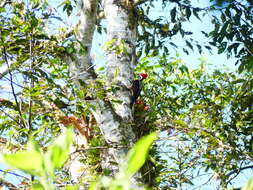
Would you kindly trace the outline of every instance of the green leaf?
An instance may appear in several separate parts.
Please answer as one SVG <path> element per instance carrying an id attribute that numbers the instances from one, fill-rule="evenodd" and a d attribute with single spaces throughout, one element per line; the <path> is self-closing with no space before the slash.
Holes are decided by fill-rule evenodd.
<path id="1" fill-rule="evenodd" d="M 184 48 L 183 47 L 183 52 L 185 52 L 188 56 L 189 54 L 189 52 Z"/>
<path id="2" fill-rule="evenodd" d="M 171 19 L 171 20 L 174 24 L 176 21 L 175 19 L 176 15 L 176 7 L 174 7 L 171 11 L 170 13 Z"/>
<path id="3" fill-rule="evenodd" d="M 173 120 L 173 123 L 176 125 L 186 128 L 188 127 L 187 123 L 181 120 Z"/>
<path id="4" fill-rule="evenodd" d="M 201 20 L 198 14 L 199 9 L 197 8 L 193 8 L 193 12 L 194 16 L 200 20 Z"/>
<path id="5" fill-rule="evenodd" d="M 153 142 L 157 137 L 157 134 L 154 132 L 140 139 L 129 152 L 127 156 L 127 167 L 126 171 L 127 175 L 131 176 L 135 174 L 143 165 L 145 162 L 148 155 L 149 149 Z"/>
<path id="6" fill-rule="evenodd" d="M 188 21 L 191 15 L 191 11 L 189 7 L 187 7 L 186 10 L 186 14 Z"/>
<path id="7" fill-rule="evenodd" d="M 80 186 L 78 185 L 69 185 L 65 187 L 65 190 L 79 190 L 80 188 Z"/>
<path id="8" fill-rule="evenodd" d="M 234 53 L 237 54 L 237 49 L 240 44 L 238 43 L 233 43 L 232 45 L 228 46 L 227 51 L 230 52 L 233 50 L 234 50 Z"/>
<path id="9" fill-rule="evenodd" d="M 193 48 L 192 44 L 188 41 L 186 39 L 186 44 L 192 51 L 193 49 Z"/>
<path id="10" fill-rule="evenodd" d="M 68 158 L 70 150 L 70 147 L 72 143 L 73 139 L 73 134 L 71 128 L 68 128 L 63 134 L 59 136 L 55 142 L 48 148 L 48 151 L 45 156 L 46 156 L 46 162 L 48 170 L 48 172 L 50 172 L 52 174 L 55 168 L 56 169 L 61 168 Z"/>
<path id="11" fill-rule="evenodd" d="M 171 42 L 169 42 L 169 44 L 176 48 L 178 48 L 178 47 L 175 43 Z"/>
<path id="12" fill-rule="evenodd" d="M 2 154 L 1 156 L 1 160 L 2 160 L 11 167 L 19 169 L 32 175 L 41 176 L 45 175 L 44 174 L 44 164 L 42 155 L 40 151 L 39 152 L 39 147 L 37 143 L 34 142 L 36 141 L 30 141 L 28 144 L 28 146 L 30 150 L 26 151 L 18 152 L 14 154 Z"/>
<path id="13" fill-rule="evenodd" d="M 202 51 L 202 48 L 199 44 L 196 45 L 198 49 L 198 51 L 201 55 Z"/>
<path id="14" fill-rule="evenodd" d="M 226 21 L 226 17 L 224 13 L 223 14 L 222 12 L 221 17 L 222 22 L 225 22 Z"/>
<path id="15" fill-rule="evenodd" d="M 183 73 L 189 73 L 188 67 L 184 66 L 186 65 L 181 65 L 179 68 L 179 70 Z"/>
<path id="16" fill-rule="evenodd" d="M 89 190 L 96 190 L 97 188 L 97 186 L 98 182 L 92 182 L 90 185 Z"/>
<path id="17" fill-rule="evenodd" d="M 231 17 L 230 7 L 227 7 L 225 11 L 225 13 L 227 17 Z"/>
<path id="18" fill-rule="evenodd" d="M 227 28 L 230 23 L 228 20 L 227 22 L 225 22 L 220 31 L 221 35 L 227 34 L 226 33 Z"/>
<path id="19" fill-rule="evenodd" d="M 238 79 L 234 81 L 232 81 L 232 84 L 243 83 L 247 81 L 244 79 Z"/>
<path id="20" fill-rule="evenodd" d="M 0 13 L 3 12 L 7 11 L 6 10 L 4 7 L 0 7 Z"/>
<path id="21" fill-rule="evenodd" d="M 33 185 L 32 183 L 32 190 L 43 190 L 44 189 L 42 185 L 38 183 L 34 183 Z"/>
<path id="22" fill-rule="evenodd" d="M 247 184 L 243 186 L 242 190 L 252 190 L 253 188 L 253 178 L 252 178 L 246 183 Z"/>

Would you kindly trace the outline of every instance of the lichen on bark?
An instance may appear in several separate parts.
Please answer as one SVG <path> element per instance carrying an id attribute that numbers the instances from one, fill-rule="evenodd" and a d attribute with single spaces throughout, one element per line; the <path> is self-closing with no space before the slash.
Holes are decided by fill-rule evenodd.
<path id="1" fill-rule="evenodd" d="M 107 80 L 104 88 L 109 88 L 112 86 L 118 86 L 117 90 L 113 93 L 108 93 L 106 98 L 98 99 L 82 100 L 87 101 L 95 107 L 95 109 L 90 109 L 95 118 L 106 143 L 111 147 L 103 151 L 102 156 L 103 159 L 102 164 L 102 168 L 109 168 L 114 175 L 119 168 L 111 163 L 115 163 L 120 164 L 125 156 L 127 152 L 136 140 L 132 127 L 133 120 L 132 111 L 130 107 L 131 87 L 133 79 L 133 72 L 135 65 L 135 53 L 136 27 L 133 22 L 129 22 L 133 19 L 133 9 L 126 8 L 114 0 L 104 0 L 102 4 L 107 22 L 107 41 L 114 41 L 113 45 L 115 48 L 122 47 L 123 51 L 119 53 L 111 49 L 111 50 L 106 51 L 106 56 Z M 94 31 L 96 22 L 98 1 L 96 0 L 79 0 L 78 5 L 79 14 L 78 15 L 79 21 L 76 27 L 76 31 L 77 51 L 70 64 L 70 70 L 71 74 L 76 81 L 80 81 L 88 87 L 90 81 L 95 81 L 97 76 L 92 65 L 93 65 L 90 54 Z M 77 158 L 76 163 L 81 165 Z M 79 50 L 84 50 L 83 52 Z"/>

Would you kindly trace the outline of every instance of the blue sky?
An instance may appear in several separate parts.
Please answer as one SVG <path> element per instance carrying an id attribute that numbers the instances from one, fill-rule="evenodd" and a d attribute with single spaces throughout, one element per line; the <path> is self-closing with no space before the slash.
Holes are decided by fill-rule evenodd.
<path id="1" fill-rule="evenodd" d="M 182 47 L 178 49 L 176 53 L 170 46 L 168 43 L 168 47 L 171 51 L 172 58 L 177 53 L 179 53 L 180 57 L 184 60 L 185 64 L 191 68 L 196 68 L 200 63 L 199 59 L 203 59 L 210 64 L 210 68 L 215 69 L 221 68 L 233 71 L 237 68 L 234 64 L 236 60 L 232 58 L 228 59 L 227 58 L 226 54 L 218 54 L 215 47 L 212 55 L 206 48 L 200 56 L 196 48 L 194 52 L 190 51 L 189 56 L 182 51 Z M 209 14 L 204 17 L 202 21 L 198 20 L 196 17 L 192 16 L 189 23 L 184 23 L 183 25 L 185 29 L 193 32 L 192 38 L 199 41 L 203 45 L 204 43 L 207 44 L 208 40 L 201 32 L 202 30 L 208 32 L 212 30 L 211 18 L 211 14 Z M 105 62 L 105 57 L 102 48 L 103 45 L 106 41 L 106 36 L 95 33 L 93 38 L 95 39 L 93 44 L 92 53 L 96 63 L 100 64 Z M 150 16 L 154 18 L 159 16 L 163 16 L 169 20 L 170 20 L 170 6 L 166 7 L 164 12 L 162 9 L 160 4 L 156 3 L 153 8 L 150 9 Z M 208 0 L 203 1 L 193 0 L 192 3 L 197 7 L 206 7 L 210 4 Z M 180 46 L 184 46 L 185 42 L 180 35 L 173 37 L 173 42 Z"/>

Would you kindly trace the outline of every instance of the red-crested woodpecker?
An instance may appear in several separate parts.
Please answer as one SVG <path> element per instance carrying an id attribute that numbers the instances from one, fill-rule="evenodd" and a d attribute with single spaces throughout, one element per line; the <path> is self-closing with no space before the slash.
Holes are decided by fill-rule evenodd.
<path id="1" fill-rule="evenodd" d="M 132 89 L 132 95 L 130 105 L 131 109 L 134 103 L 135 103 L 139 96 L 141 92 L 142 86 L 142 80 L 146 79 L 148 76 L 148 74 L 144 73 L 140 73 L 142 74 L 139 74 L 140 79 L 136 80 L 133 81 L 131 91 Z"/>

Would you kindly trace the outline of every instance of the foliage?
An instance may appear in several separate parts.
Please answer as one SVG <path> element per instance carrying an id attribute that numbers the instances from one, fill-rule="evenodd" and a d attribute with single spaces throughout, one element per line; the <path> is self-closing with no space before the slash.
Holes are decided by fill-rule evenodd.
<path id="1" fill-rule="evenodd" d="M 185 66 L 179 58 L 175 58 L 173 62 L 163 57 L 158 57 L 156 62 L 144 58 L 138 67 L 138 71 L 144 71 L 149 73 L 149 77 L 146 82 L 144 92 L 144 101 L 150 105 L 150 110 L 145 120 L 145 127 L 148 127 L 147 117 L 149 122 L 153 121 L 156 128 L 159 127 L 161 131 L 168 131 L 165 133 L 168 139 L 163 141 L 163 146 L 168 150 L 159 163 L 163 166 L 157 179 L 159 183 L 163 181 L 163 186 L 174 188 L 188 184 L 193 185 L 195 177 L 209 172 L 213 175 L 218 176 L 221 184 L 225 186 L 239 174 L 241 170 L 252 167 L 252 106 L 251 102 L 252 94 L 252 75 L 238 76 L 233 73 L 219 71 L 207 72 L 206 64 L 203 61 L 198 69 L 190 70 Z M 193 172 L 197 170 L 199 174 L 195 176 Z M 177 152 L 177 156 L 173 153 Z"/>
<path id="2" fill-rule="evenodd" d="M 27 173 L 38 177 L 39 184 L 37 180 L 33 182 L 32 189 L 42 189 L 42 188 L 50 190 L 55 188 L 50 180 L 54 180 L 55 176 L 55 169 L 61 169 L 64 165 L 69 156 L 70 150 L 71 145 L 73 140 L 71 128 L 67 130 L 67 131 L 57 138 L 53 144 L 48 147 L 46 152 L 44 153 L 36 141 L 30 140 L 27 145 L 27 150 L 17 152 L 13 154 L 1 154 L 1 160 L 5 163 L 11 166 L 11 167 L 19 169 Z"/>
<path id="3" fill-rule="evenodd" d="M 146 189 L 144 188 L 139 186 L 139 187 L 131 182 L 131 177 L 142 167 L 145 162 L 147 158 L 150 147 L 153 142 L 157 137 L 156 138 L 156 133 L 152 133 L 148 135 L 141 138 L 133 147 L 128 153 L 127 157 L 126 158 L 122 163 L 122 165 L 119 169 L 119 173 L 115 174 L 115 178 L 111 178 L 106 176 L 101 177 L 99 181 L 95 183 L 90 186 L 90 190 L 108 189 L 111 190 L 125 190 L 142 189 Z"/>
<path id="4" fill-rule="evenodd" d="M 96 185 L 105 185 L 115 189 L 124 184 L 130 185 L 129 176 L 134 174 L 142 165 L 143 180 L 156 189 L 171 189 L 175 188 L 188 189 L 194 186 L 202 174 L 212 179 L 217 178 L 221 186 L 225 188 L 231 183 L 244 171 L 252 168 L 253 114 L 252 106 L 253 98 L 252 89 L 253 85 L 252 70 L 252 6 L 251 2 L 228 1 L 220 6 L 212 6 L 207 8 L 193 7 L 190 1 L 184 1 L 162 0 L 161 4 L 165 10 L 169 10 L 169 18 L 161 16 L 155 17 L 151 14 L 154 1 L 149 1 L 137 7 L 138 21 L 138 36 L 137 51 L 140 61 L 135 71 L 149 73 L 149 77 L 144 82 L 144 87 L 141 99 L 138 104 L 134 104 L 134 114 L 135 120 L 132 126 L 135 130 L 137 138 L 158 130 L 162 133 L 148 156 L 147 163 L 143 165 L 147 154 L 141 154 L 140 150 L 146 153 L 154 137 L 153 135 L 147 137 L 136 145 L 129 155 L 128 165 L 124 167 L 116 178 L 103 177 Z M 61 28 L 58 33 L 46 32 L 51 22 L 61 22 L 61 18 L 53 11 L 48 9 L 46 0 L 43 6 L 34 0 L 32 5 L 15 2 L 5 4 L 0 9 L 0 66 L 8 67 L 0 75 L 1 96 L 0 101 L 0 136 L 8 140 L 3 149 L 14 152 L 14 155 L 4 154 L 4 158 L 9 164 L 38 177 L 41 184 L 48 189 L 52 188 L 52 180 L 59 181 L 63 184 L 71 181 L 61 168 L 67 159 L 66 155 L 70 140 L 66 141 L 57 141 L 43 153 L 39 147 L 44 150 L 61 132 L 61 124 L 72 125 L 77 128 L 90 122 L 92 133 L 88 140 L 91 150 L 85 150 L 87 155 L 84 160 L 93 171 L 95 176 L 102 173 L 100 165 L 101 161 L 99 147 L 104 147 L 102 136 L 89 110 L 95 107 L 87 102 L 79 100 L 89 97 L 102 99 L 106 98 L 106 90 L 102 88 L 105 82 L 102 75 L 93 85 L 77 89 L 69 76 L 66 56 L 77 51 L 73 42 L 72 33 L 67 33 Z M 191 51 L 197 51 L 201 54 L 205 50 L 212 51 L 213 46 L 218 47 L 218 52 L 234 56 L 240 61 L 239 73 L 231 72 L 226 68 L 212 71 L 202 58 L 200 68 L 189 69 L 178 56 L 173 57 L 171 51 L 180 49 L 180 45 L 176 44 L 174 40 L 179 34 L 186 41 L 182 49 L 187 55 Z M 211 32 L 203 31 L 204 35 L 212 40 L 208 45 L 203 45 L 191 38 L 192 32 L 184 29 L 184 24 L 190 21 L 194 17 L 201 20 L 201 15 L 213 13 L 212 20 L 215 29 Z M 119 41 L 120 46 L 114 47 L 115 41 L 105 43 L 106 50 L 121 53 L 125 52 L 125 41 Z M 70 16 L 74 8 L 72 1 L 66 0 L 61 3 L 63 10 Z M 54 174 L 55 169 L 63 175 L 65 180 L 59 180 L 59 176 Z M 28 163 L 24 158 L 34 157 L 34 163 Z M 16 150 L 24 149 L 26 143 L 30 149 L 21 152 Z M 98 20 L 98 33 L 102 26 Z M 46 175 L 50 177 L 51 181 L 45 180 Z M 27 141 L 33 135 L 34 141 Z M 252 179 L 247 185 L 252 185 Z M 116 90 L 112 87 L 109 91 Z"/>
<path id="5" fill-rule="evenodd" d="M 138 31 L 138 56 L 140 56 L 144 53 L 145 55 L 149 54 L 154 56 L 163 54 L 168 55 L 172 49 L 178 50 L 182 49 L 184 53 L 188 54 L 192 51 L 197 50 L 201 55 L 206 50 L 213 52 L 212 47 L 218 47 L 218 53 L 226 52 L 229 57 L 234 56 L 239 59 L 235 63 L 240 64 L 239 71 L 252 71 L 252 39 L 252 35 L 253 11 L 253 6 L 251 1 L 232 1 L 228 0 L 222 1 L 215 1 L 214 5 L 204 8 L 193 6 L 191 1 L 184 1 L 164 0 L 156 3 L 165 10 L 169 10 L 170 17 L 161 15 L 154 17 L 152 13 L 156 11 L 157 5 L 154 7 L 154 1 L 149 1 L 142 6 L 138 7 L 139 24 Z M 184 24 L 195 19 L 201 20 L 203 15 L 207 15 L 207 14 L 212 16 L 211 22 L 214 28 L 211 32 L 201 31 L 204 36 L 210 39 L 209 44 L 202 44 L 192 37 L 193 32 L 189 31 L 184 28 Z M 177 39 L 179 34 L 186 44 L 181 44 L 175 43 L 175 39 Z M 213 4 L 213 0 L 209 1 Z M 165 44 L 169 44 L 170 48 Z"/>
<path id="6" fill-rule="evenodd" d="M 242 189 L 243 190 L 248 190 L 253 189 L 253 178 L 251 178 L 245 185 Z"/>
<path id="7" fill-rule="evenodd" d="M 39 183 L 37 183 L 37 180 L 33 182 L 32 189 L 40 189 L 44 188 L 49 190 L 57 188 L 53 185 L 55 178 L 55 173 L 56 169 L 61 169 L 64 165 L 69 156 L 69 151 L 73 140 L 72 135 L 73 135 L 71 129 L 68 129 L 65 133 L 58 137 L 53 144 L 48 147 L 46 152 L 44 153 L 37 143 L 33 140 L 29 141 L 27 150 L 15 153 L 16 154 L 2 154 L 1 157 L 2 161 L 14 168 L 19 169 L 38 178 Z M 142 166 L 147 158 L 150 147 L 153 142 L 156 138 L 156 133 L 152 133 L 139 140 L 129 152 L 122 165 L 119 172 L 114 179 L 110 178 L 106 176 L 102 176 L 99 181 L 90 186 L 90 189 L 93 190 L 104 188 L 113 189 L 131 189 L 132 184 L 130 179 Z M 78 189 L 78 186 L 66 186 L 65 190 L 66 189 Z"/>
<path id="8" fill-rule="evenodd" d="M 253 49 L 252 44 L 253 40 L 252 36 L 253 32 L 252 26 L 253 20 L 253 4 L 249 2 L 242 1 L 230 1 L 220 8 L 217 9 L 218 15 L 213 15 L 212 22 L 215 28 L 208 35 L 212 38 L 211 45 L 218 47 L 218 53 L 220 54 L 224 52 L 228 52 L 227 53 L 230 58 L 233 54 L 238 59 L 236 63 L 240 63 L 239 71 L 241 72 L 245 70 L 252 71 L 253 59 L 252 57 L 253 53 Z M 220 18 L 217 17 L 220 16 Z"/>
<path id="9" fill-rule="evenodd" d="M 63 99 L 67 97 L 67 88 L 63 86 L 68 86 L 64 81 L 67 75 L 66 64 L 63 63 L 59 56 L 66 50 L 61 46 L 55 37 L 46 33 L 45 28 L 49 17 L 52 16 L 49 12 L 43 10 L 39 12 L 36 6 L 27 8 L 24 3 L 14 3 L 3 6 L 0 15 L 0 29 L 1 37 L 0 44 L 1 66 L 6 66 L 4 71 L 1 75 L 2 82 L 1 93 L 1 117 L 2 121 L 0 125 L 0 129 L 3 134 L 22 144 L 27 142 L 28 137 L 32 135 L 38 139 L 42 144 L 46 144 L 52 137 L 59 133 L 59 127 L 56 116 L 60 113 L 56 107 L 64 105 Z M 12 98 L 7 98 L 10 92 Z"/>
<path id="10" fill-rule="evenodd" d="M 200 49 L 199 43 L 195 40 L 191 38 L 192 32 L 185 29 L 183 24 L 189 21 L 193 16 L 200 20 L 200 13 L 205 10 L 191 5 L 190 1 L 177 1 L 171 0 L 172 1 L 163 0 L 155 3 L 158 5 L 154 6 L 154 1 L 148 1 L 143 5 L 137 8 L 138 16 L 138 44 L 137 42 L 138 52 L 137 54 L 140 58 L 142 54 L 146 55 L 150 54 L 155 56 L 159 54 L 163 54 L 168 55 L 173 48 L 168 48 L 167 44 L 176 49 L 180 47 L 180 45 L 173 42 L 173 38 L 178 36 L 179 34 L 184 41 L 186 45 L 184 45 L 183 50 L 185 53 L 189 54 L 189 49 L 193 51 L 193 47 L 192 43 L 196 43 Z M 155 12 L 157 6 L 161 7 L 165 10 L 169 10 L 169 17 L 163 16 L 154 17 L 152 13 L 153 11 Z"/>

